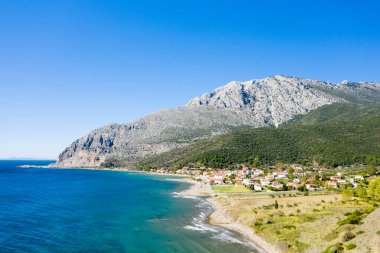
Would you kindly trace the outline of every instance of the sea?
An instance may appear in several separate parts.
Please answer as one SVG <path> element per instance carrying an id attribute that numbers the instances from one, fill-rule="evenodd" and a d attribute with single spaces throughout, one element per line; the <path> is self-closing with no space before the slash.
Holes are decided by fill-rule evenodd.
<path id="1" fill-rule="evenodd" d="M 138 173 L 97 170 L 69 169 L 21 168 L 20 165 L 33 165 L 42 166 L 55 162 L 51 161 L 0 160 L 0 252 L 89 252 L 94 253 L 101 252 L 156 253 L 187 252 L 200 253 L 204 252 L 233 253 L 260 252 L 254 245 L 235 232 L 207 224 L 207 217 L 213 209 L 204 199 L 180 194 L 191 185 L 185 183 L 167 180 L 172 177 Z"/>

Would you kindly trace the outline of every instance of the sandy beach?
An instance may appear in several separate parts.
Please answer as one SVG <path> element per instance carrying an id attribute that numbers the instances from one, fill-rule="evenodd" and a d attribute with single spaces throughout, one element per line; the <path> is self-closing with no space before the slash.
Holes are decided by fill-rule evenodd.
<path id="1" fill-rule="evenodd" d="M 214 211 L 209 217 L 209 224 L 221 226 L 237 232 L 243 235 L 247 239 L 254 243 L 254 244 L 260 248 L 265 252 L 270 253 L 281 253 L 277 249 L 262 238 L 258 236 L 254 233 L 253 229 L 245 225 L 239 223 L 235 221 L 228 216 L 227 208 L 218 202 L 217 197 L 211 197 L 206 200 L 213 205 Z"/>
<path id="2" fill-rule="evenodd" d="M 188 189 L 181 193 L 185 195 L 198 196 L 210 196 L 206 199 L 213 207 L 214 211 L 210 214 L 208 222 L 213 225 L 220 226 L 235 231 L 239 233 L 254 244 L 263 251 L 267 253 L 281 253 L 276 248 L 267 242 L 262 238 L 256 235 L 253 230 L 249 227 L 239 223 L 235 221 L 228 215 L 227 208 L 218 202 L 218 198 L 222 198 L 213 192 L 210 185 L 205 183 L 197 182 L 189 178 L 184 178 L 182 179 L 174 179 L 177 181 L 192 183 L 192 186 Z"/>

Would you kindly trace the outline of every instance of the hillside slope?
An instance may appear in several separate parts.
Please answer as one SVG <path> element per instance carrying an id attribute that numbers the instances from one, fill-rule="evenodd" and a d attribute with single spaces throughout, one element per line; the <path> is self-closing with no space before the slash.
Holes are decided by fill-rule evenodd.
<path id="1" fill-rule="evenodd" d="M 139 165 L 143 167 L 170 166 L 192 164 L 201 164 L 212 167 L 225 167 L 235 163 L 265 164 L 278 162 L 293 163 L 310 163 L 316 160 L 321 164 L 333 166 L 357 163 L 363 163 L 380 164 L 380 105 L 333 104 L 324 106 L 277 128 L 271 127 L 237 131 L 194 143 L 185 147 L 178 149 L 147 159 Z"/>
<path id="2" fill-rule="evenodd" d="M 244 128 L 277 126 L 292 119 L 297 115 L 305 114 L 323 105 L 341 102 L 372 101 L 377 99 L 380 93 L 380 85 L 372 83 L 355 83 L 345 82 L 338 84 L 284 76 L 275 76 L 257 80 L 245 82 L 232 82 L 200 97 L 194 98 L 184 107 L 166 110 L 153 113 L 135 121 L 125 124 L 114 124 L 95 129 L 85 136 L 75 141 L 59 155 L 56 166 L 63 167 L 87 167 L 98 166 L 107 160 L 117 160 L 127 164 L 132 164 L 138 162 L 142 159 L 188 145 L 194 141 L 229 132 L 233 130 Z"/>

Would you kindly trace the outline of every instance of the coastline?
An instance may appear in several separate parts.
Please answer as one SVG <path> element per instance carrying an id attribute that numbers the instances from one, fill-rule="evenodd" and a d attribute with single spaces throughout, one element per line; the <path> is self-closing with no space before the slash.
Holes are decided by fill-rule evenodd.
<path id="1" fill-rule="evenodd" d="M 218 198 L 221 198 L 212 189 L 210 185 L 205 183 L 197 182 L 189 178 L 186 180 L 179 179 L 174 181 L 180 181 L 190 183 L 192 184 L 189 189 L 185 190 L 180 194 L 200 197 L 204 197 L 206 196 L 205 200 L 212 206 L 213 212 L 209 216 L 207 222 L 212 225 L 217 226 L 223 227 L 230 230 L 234 231 L 242 235 L 246 239 L 253 243 L 258 249 L 266 253 L 280 253 L 274 246 L 270 244 L 262 238 L 254 233 L 253 229 L 247 226 L 234 221 L 229 217 L 227 208 L 218 202 Z"/>
<path id="2" fill-rule="evenodd" d="M 236 232 L 257 247 L 260 252 L 271 253 L 280 253 L 277 249 L 262 238 L 254 233 L 253 229 L 247 226 L 234 221 L 229 217 L 227 208 L 218 202 L 218 198 L 222 198 L 214 192 L 209 184 L 195 181 L 188 175 L 165 173 L 161 173 L 128 169 L 120 168 L 101 168 L 103 169 L 89 167 L 73 168 L 61 168 L 50 166 L 37 166 L 23 165 L 22 168 L 39 168 L 62 169 L 73 169 L 96 170 L 100 170 L 124 172 L 138 173 L 145 174 L 167 176 L 175 176 L 179 178 L 168 178 L 167 181 L 174 181 L 191 184 L 189 188 L 179 194 L 184 195 L 198 197 L 207 197 L 203 199 L 211 206 L 213 210 L 206 221 L 210 224 L 215 226 L 219 226 Z"/>
<path id="3" fill-rule="evenodd" d="M 33 168 L 43 169 L 47 169 L 74 170 L 86 170 L 105 171 L 126 172 L 155 175 L 168 176 L 173 176 L 185 178 L 189 178 L 190 180 L 190 176 L 185 174 L 164 173 L 154 172 L 148 171 L 138 170 L 123 168 L 109 168 L 89 167 L 61 167 L 50 165 L 52 164 L 46 165 L 32 165 L 26 164 L 25 165 L 21 165 L 17 166 L 20 168 L 24 168 L 28 169 Z M 174 178 L 173 181 L 177 181 Z M 188 181 L 186 181 L 190 183 L 192 182 Z"/>
<path id="4" fill-rule="evenodd" d="M 267 253 L 280 253 L 274 246 L 270 244 L 261 237 L 255 234 L 252 228 L 234 221 L 228 216 L 228 212 L 227 208 L 218 202 L 217 199 L 219 197 L 211 197 L 206 200 L 213 206 L 214 212 L 210 214 L 208 222 L 213 225 L 219 226 L 235 231 L 244 236 L 248 240 L 250 241 L 262 250 Z"/>

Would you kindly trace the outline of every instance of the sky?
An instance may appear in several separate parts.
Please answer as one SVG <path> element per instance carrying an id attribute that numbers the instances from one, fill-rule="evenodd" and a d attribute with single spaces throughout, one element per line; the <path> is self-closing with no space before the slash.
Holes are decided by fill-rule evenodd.
<path id="1" fill-rule="evenodd" d="M 155 111 L 184 105 L 188 100 L 233 80 L 245 81 L 280 74 L 336 82 L 344 80 L 380 82 L 380 20 L 378 16 L 379 1 L 322 0 L 298 1 L 180 0 L 175 1 L 57 0 L 0 0 L 0 140 L 0 158 L 21 157 L 46 158 L 56 158 L 61 151 L 73 141 L 95 128 L 112 123 L 125 123 Z"/>

